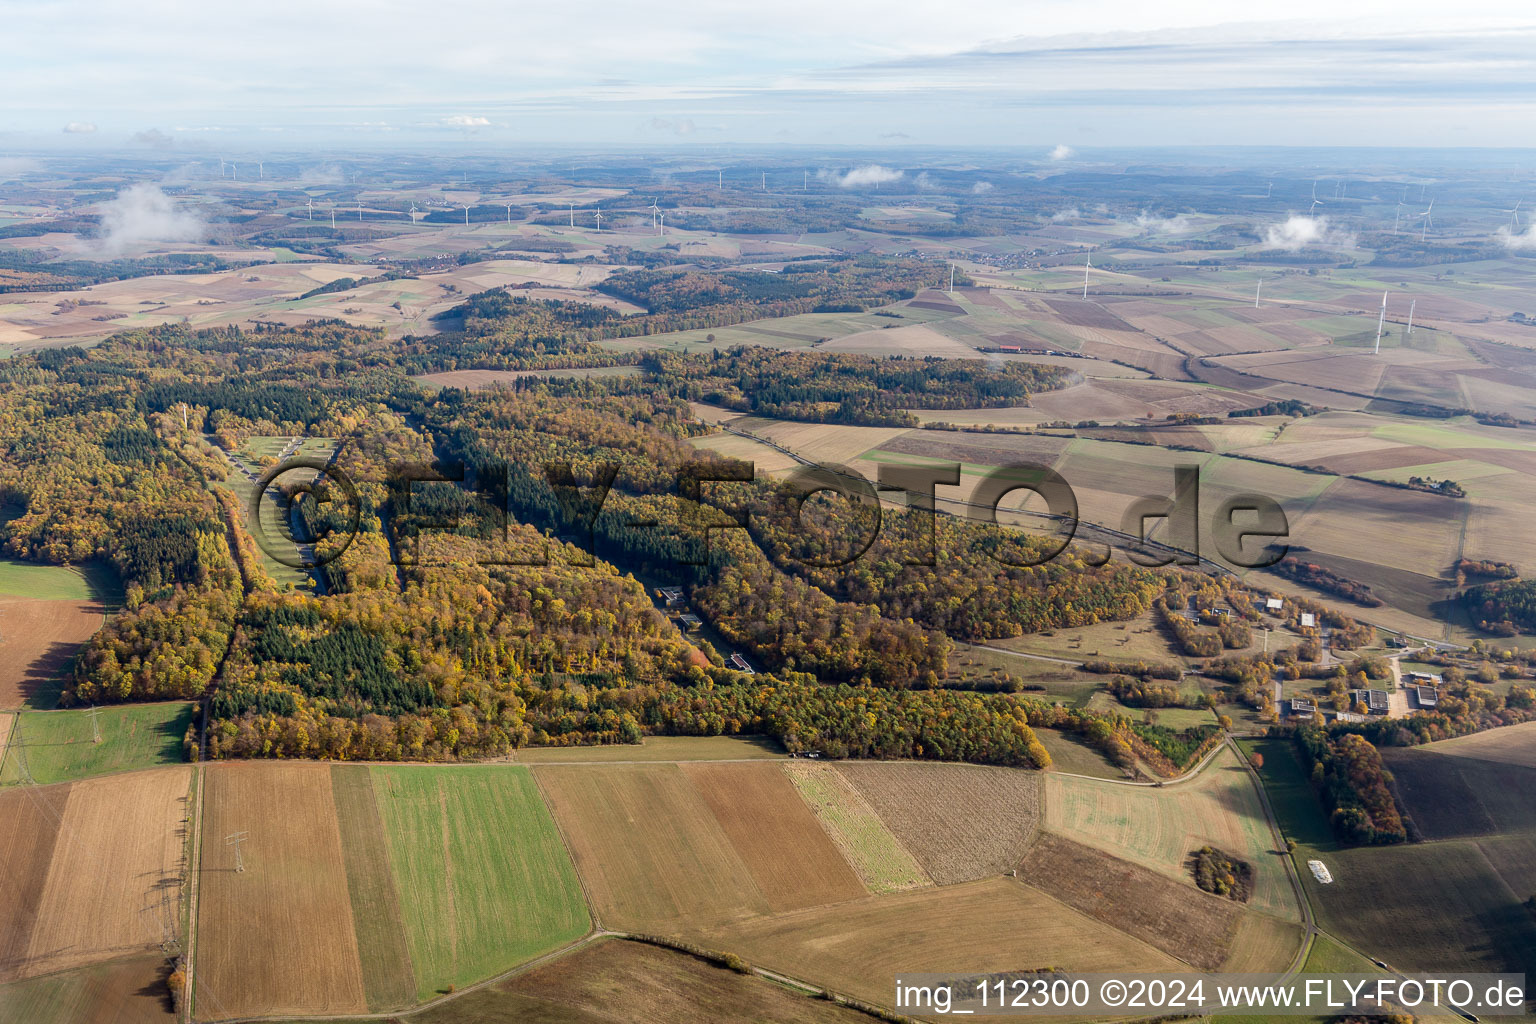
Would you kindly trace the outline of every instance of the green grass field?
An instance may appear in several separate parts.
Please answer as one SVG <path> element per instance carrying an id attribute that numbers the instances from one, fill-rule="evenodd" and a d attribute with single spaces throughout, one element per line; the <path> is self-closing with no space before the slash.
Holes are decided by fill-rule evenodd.
<path id="1" fill-rule="evenodd" d="M 390 869 L 388 845 L 370 768 L 362 765 L 336 765 L 331 768 L 332 787 L 345 861 L 348 888 L 368 1007 L 373 1011 L 406 1008 L 416 1001 L 416 984 L 403 927 L 399 897 Z"/>
<path id="2" fill-rule="evenodd" d="M 0 561 L 0 596 L 26 597 L 41 600 L 72 600 L 76 601 L 99 600 L 110 605 L 120 604 L 122 596 L 121 585 L 112 569 L 103 562 L 90 562 L 77 566 L 56 566 L 5 559 Z"/>
<path id="3" fill-rule="evenodd" d="M 0 784 L 13 784 L 24 781 L 20 770 L 22 753 L 17 744 L 24 744 L 25 763 L 33 782 L 44 784 L 182 762 L 182 742 L 197 705 L 191 703 L 161 703 L 101 708 L 98 719 L 103 742 L 95 743 L 89 709 L 22 713 L 13 728 L 4 762 L 0 769 Z"/>
<path id="4" fill-rule="evenodd" d="M 453 985 L 459 987 L 503 972 L 531 958 L 576 940 L 590 929 L 590 921 L 575 870 L 528 770 L 514 766 L 371 768 L 372 782 L 383 822 L 419 1001 L 431 998 Z"/>

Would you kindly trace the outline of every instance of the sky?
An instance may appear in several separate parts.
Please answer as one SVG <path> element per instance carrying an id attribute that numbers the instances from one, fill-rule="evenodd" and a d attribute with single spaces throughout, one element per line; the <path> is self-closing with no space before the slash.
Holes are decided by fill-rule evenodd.
<path id="1" fill-rule="evenodd" d="M 1536 9 L 1517 3 L 1301 0 L 1258 8 L 1211 1 L 1149 3 L 1141 0 L 981 0 L 960 4 L 806 0 L 728 0 L 683 4 L 642 0 L 531 4 L 489 0 L 369 0 L 268 0 L 258 3 L 85 0 L 0 0 L 0 156 L 6 148 L 282 149 L 456 145 L 488 150 L 531 144 L 712 146 L 766 144 L 1098 147 L 1248 145 L 1319 146 L 1529 146 L 1536 113 Z"/>

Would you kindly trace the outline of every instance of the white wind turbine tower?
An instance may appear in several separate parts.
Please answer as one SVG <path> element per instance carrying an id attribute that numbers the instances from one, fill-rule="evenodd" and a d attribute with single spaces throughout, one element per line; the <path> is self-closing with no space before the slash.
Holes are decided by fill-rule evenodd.
<path id="1" fill-rule="evenodd" d="M 1091 268 L 1091 254 L 1085 254 L 1085 271 L 1083 287 L 1083 298 L 1086 300 L 1088 294 L 1089 278 L 1089 272 Z"/>
<path id="2" fill-rule="evenodd" d="M 1434 200 L 1430 200 L 1428 208 L 1419 216 L 1423 218 L 1424 223 L 1421 229 L 1421 242 L 1424 242 L 1427 236 L 1427 229 L 1432 223 L 1432 211 Z"/>
<path id="3" fill-rule="evenodd" d="M 1263 280 L 1260 276 L 1257 282 L 1254 306 L 1255 309 L 1259 308 Z"/>
<path id="4" fill-rule="evenodd" d="M 949 266 L 949 286 L 948 291 L 952 297 L 954 288 L 955 265 L 953 261 L 950 261 Z"/>
<path id="5" fill-rule="evenodd" d="M 596 225 L 596 230 L 601 231 L 601 224 L 602 216 L 600 210 L 595 211 Z"/>
<path id="6" fill-rule="evenodd" d="M 409 215 L 413 226 L 417 221 L 418 208 L 414 201 L 410 201 L 410 211 Z"/>
<path id="7" fill-rule="evenodd" d="M 1511 214 L 1511 230 L 1518 233 L 1520 226 L 1518 212 L 1524 200 L 1517 201 L 1515 208 L 1503 212 Z"/>
<path id="8" fill-rule="evenodd" d="M 334 205 L 330 211 L 331 226 L 334 231 L 336 226 L 335 219 L 335 215 L 336 211 Z"/>
<path id="9" fill-rule="evenodd" d="M 1411 336 L 1413 332 L 1414 313 L 1416 308 L 1416 299 L 1411 301 L 1407 325 L 1407 335 Z"/>
<path id="10" fill-rule="evenodd" d="M 1388 291 L 1384 289 L 1378 324 L 1378 330 L 1373 354 L 1379 354 L 1379 350 L 1384 327 L 1384 319 L 1387 306 L 1388 295 Z"/>
<path id="11" fill-rule="evenodd" d="M 237 180 L 238 176 L 238 165 L 232 162 L 230 166 L 231 166 L 231 180 Z"/>
<path id="12" fill-rule="evenodd" d="M 222 156 L 219 158 L 220 168 L 221 180 L 226 177 L 226 163 Z"/>
<path id="13" fill-rule="evenodd" d="M 508 203 L 506 206 L 506 213 L 507 223 L 510 224 L 510 212 L 512 208 L 513 204 Z"/>
<path id="14" fill-rule="evenodd" d="M 653 201 L 649 208 L 653 215 L 653 231 L 657 230 L 657 221 L 659 210 L 657 198 L 653 198 Z"/>
<path id="15" fill-rule="evenodd" d="M 570 216 L 569 224 L 570 228 L 574 228 L 574 202 L 569 203 L 569 218 Z"/>
<path id="16" fill-rule="evenodd" d="M 766 192 L 767 191 L 766 184 L 766 172 L 762 172 L 762 190 Z"/>
<path id="17" fill-rule="evenodd" d="M 358 219 L 360 223 L 363 222 L 363 210 L 360 201 L 357 201 L 357 207 Z"/>
<path id="18" fill-rule="evenodd" d="M 802 191 L 808 191 L 808 171 L 803 170 L 803 182 Z"/>
<path id="19" fill-rule="evenodd" d="M 1271 180 L 1268 184 L 1268 186 L 1265 199 L 1272 198 L 1273 183 Z"/>
<path id="20" fill-rule="evenodd" d="M 1399 202 L 1395 212 L 1394 225 L 1393 234 L 1399 234 L 1400 218 L 1404 203 Z"/>
<path id="21" fill-rule="evenodd" d="M 307 200 L 308 218 L 311 222 L 313 219 L 313 207 L 314 205 L 312 197 Z"/>
<path id="22" fill-rule="evenodd" d="M 469 219 L 470 207 L 466 204 L 463 209 L 464 209 L 466 227 L 468 227 L 470 222 Z"/>
<path id="23" fill-rule="evenodd" d="M 264 180 L 264 161 L 258 161 L 258 174 L 259 180 Z"/>
<path id="24" fill-rule="evenodd" d="M 723 170 L 717 168 L 717 191 L 723 191 Z"/>
<path id="25" fill-rule="evenodd" d="M 1323 205 L 1322 201 L 1318 200 L 1314 198 L 1308 215 L 1310 217 L 1314 215 L 1317 207 Z"/>
<path id="26" fill-rule="evenodd" d="M 664 213 L 659 215 L 659 234 L 664 236 L 665 232 L 664 219 Z"/>

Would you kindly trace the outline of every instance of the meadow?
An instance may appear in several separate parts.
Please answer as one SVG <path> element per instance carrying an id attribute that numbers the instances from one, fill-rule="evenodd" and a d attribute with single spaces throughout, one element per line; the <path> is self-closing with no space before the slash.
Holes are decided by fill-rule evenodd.
<path id="1" fill-rule="evenodd" d="M 183 762 L 183 739 L 198 706 L 187 701 L 46 712 L 23 712 L 16 718 L 0 769 L 0 786 L 27 780 L 44 784 Z M 96 728 L 100 730 L 101 742 L 95 742 Z"/>

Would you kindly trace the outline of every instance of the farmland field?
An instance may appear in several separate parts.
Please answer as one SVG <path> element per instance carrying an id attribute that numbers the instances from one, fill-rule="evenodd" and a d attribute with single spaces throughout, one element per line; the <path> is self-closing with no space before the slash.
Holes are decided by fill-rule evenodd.
<path id="1" fill-rule="evenodd" d="M 384 829 L 419 1001 L 446 989 L 478 981 L 582 936 L 590 925 L 574 869 L 527 769 L 507 766 L 370 768 Z"/>
<path id="2" fill-rule="evenodd" d="M 399 896 L 390 866 L 387 842 L 370 767 L 358 765 L 336 765 L 331 768 L 331 781 L 346 869 L 348 891 L 368 1006 L 373 1010 L 406 1007 L 417 1001 L 414 972 L 405 934 Z"/>
<path id="3" fill-rule="evenodd" d="M 91 711 L 81 710 L 23 713 L 14 728 L 16 742 L 0 767 L 0 784 L 16 783 L 21 780 L 22 745 L 28 771 L 35 782 L 44 784 L 183 761 L 182 742 L 196 707 L 193 703 L 163 703 L 102 708 L 95 714 L 103 742 L 95 743 Z"/>
<path id="4" fill-rule="evenodd" d="M 867 1015 L 798 993 L 768 980 L 740 975 L 679 952 L 621 939 L 604 939 L 512 979 L 500 982 L 408 1018 L 414 1024 L 652 1024 L 659 1021 L 709 1021 L 713 1024 L 869 1024 Z"/>
<path id="5" fill-rule="evenodd" d="M 7 595 L 0 597 L 0 707 L 15 708 L 23 706 L 52 707 L 62 686 L 63 677 L 79 646 L 91 637 L 102 625 L 108 606 L 95 599 L 43 600 Z"/>
<path id="6" fill-rule="evenodd" d="M 39 905 L 57 843 L 60 820 L 67 806 L 71 783 L 45 787 L 18 787 L 0 791 L 0 819 L 8 826 L 0 831 L 0 982 L 12 980 L 23 975 L 27 966 L 30 937 L 36 924 Z"/>
<path id="7" fill-rule="evenodd" d="M 1041 811 L 1041 778 L 1037 772 L 1003 768 L 943 764 L 846 762 L 837 766 L 926 872 L 938 885 L 968 881 L 1007 871 L 1018 864 L 1035 833 Z"/>
<path id="8" fill-rule="evenodd" d="M 167 958 L 158 954 L 146 957 L 116 960 L 105 964 L 56 973 L 0 987 L 0 1020 L 40 1024 L 175 1024 L 180 1018 L 171 1012 L 162 978 L 168 971 Z"/>
<path id="9" fill-rule="evenodd" d="M 1151 870 L 1047 832 L 1038 837 L 1019 867 L 1020 878 L 1078 911 L 1141 940 L 1197 968 L 1214 971 L 1226 960 L 1242 910 L 1235 902 L 1198 891 Z"/>
<path id="10" fill-rule="evenodd" d="M 25 974 L 40 974 L 127 955 L 151 952 L 179 932 L 179 893 L 184 871 L 186 800 L 191 770 L 177 767 L 73 783 L 69 788 L 27 951 Z"/>
<path id="11" fill-rule="evenodd" d="M 682 769 L 702 796 L 746 866 L 772 911 L 777 912 L 843 901 L 865 895 L 862 884 L 777 763 L 742 763 L 738 764 L 689 764 Z"/>
<path id="12" fill-rule="evenodd" d="M 556 747 L 522 747 L 513 752 L 513 759 L 521 763 L 571 763 L 699 761 L 784 758 L 783 748 L 772 740 L 762 737 L 694 737 L 648 736 L 639 744 L 617 744 L 594 746 Z"/>
<path id="13" fill-rule="evenodd" d="M 362 1013 L 367 1007 L 329 765 L 259 764 L 217 764 L 205 770 L 194 1001 L 199 1018 L 218 1019 L 265 1014 Z M 235 871 L 235 852 L 226 839 L 242 831 L 248 835 L 240 850 L 245 871 Z"/>
<path id="14" fill-rule="evenodd" d="M 1254 866 L 1255 880 L 1250 906 L 1287 919 L 1296 919 L 1299 912 L 1251 777 L 1230 751 L 1223 751 L 1193 779 L 1169 786 L 1138 787 L 1046 773 L 1046 827 L 1067 837 L 1177 879 L 1188 880 L 1187 857 L 1197 848 L 1207 843 L 1247 860 Z"/>
<path id="15" fill-rule="evenodd" d="M 600 926 L 671 935 L 703 921 L 767 912 L 768 906 L 745 864 L 702 797 L 678 765 L 543 766 L 533 769 L 574 859 Z"/>
<path id="16" fill-rule="evenodd" d="M 1062 969 L 1131 971 L 1178 970 L 1179 962 L 1147 944 L 1097 922 L 1018 880 L 998 877 L 954 886 L 932 887 L 707 929 L 703 944 L 736 953 L 756 965 L 808 979 L 877 1003 L 889 1004 L 891 979 L 910 971 L 979 972 L 1016 970 L 1051 965 Z"/>
<path id="17" fill-rule="evenodd" d="M 1423 749 L 1447 756 L 1465 757 L 1531 768 L 1536 768 L 1536 721 L 1483 731 L 1466 736 L 1434 742 Z"/>
<path id="18" fill-rule="evenodd" d="M 827 832 L 872 893 L 892 892 L 927 885 L 930 880 L 913 856 L 883 823 L 875 809 L 836 766 L 792 763 L 785 766 L 786 771 Z"/>
<path id="19" fill-rule="evenodd" d="M 1381 958 L 1401 970 L 1472 970 L 1529 972 L 1536 968 L 1536 919 L 1521 905 L 1534 878 L 1529 866 L 1536 855 L 1530 832 L 1374 847 L 1344 847 L 1334 839 L 1321 807 L 1288 744 L 1276 739 L 1251 744 L 1265 756 L 1261 773 L 1285 835 L 1299 841 L 1293 857 L 1321 926 L 1366 954 Z M 1431 788 L 1426 789 L 1427 773 L 1443 768 L 1454 775 L 1458 758 L 1434 753 L 1430 750 L 1388 750 L 1389 767 L 1414 757 L 1405 794 L 1428 794 L 1405 808 L 1411 818 L 1417 813 L 1446 832 L 1485 827 L 1489 810 L 1519 813 L 1509 826 L 1530 828 L 1530 816 L 1519 793 L 1498 804 L 1476 803 L 1462 810 L 1455 802 L 1445 806 Z M 1323 860 L 1335 880 L 1331 885 L 1319 884 L 1303 866 L 1310 857 Z"/>

